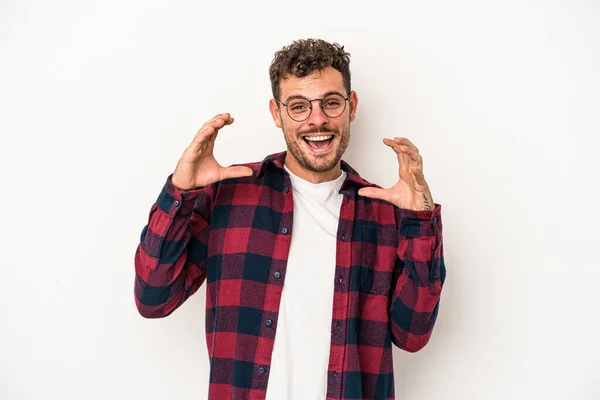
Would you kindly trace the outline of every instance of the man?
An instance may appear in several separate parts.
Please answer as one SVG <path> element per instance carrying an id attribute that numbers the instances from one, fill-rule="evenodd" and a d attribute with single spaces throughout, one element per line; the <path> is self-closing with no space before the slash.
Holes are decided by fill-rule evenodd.
<path id="1" fill-rule="evenodd" d="M 341 158 L 350 140 L 350 123 L 355 117 L 359 99 L 350 84 L 349 56 L 340 45 L 310 39 L 297 41 L 277 52 L 270 68 L 273 97 L 269 108 L 276 126 L 282 128 L 288 151 L 268 156 L 261 162 L 221 167 L 212 152 L 219 130 L 235 121 L 229 113 L 220 114 L 204 124 L 184 153 L 152 208 L 135 257 L 135 300 L 140 314 L 151 319 L 167 316 L 175 310 L 207 280 L 206 313 L 206 336 L 210 362 L 209 399 L 313 400 L 318 399 L 394 399 L 394 385 L 391 343 L 413 353 L 428 343 L 436 318 L 441 289 L 445 276 L 442 241 L 441 205 L 435 204 L 423 175 L 422 159 L 416 147 L 406 138 L 384 139 L 384 143 L 395 152 L 399 165 L 399 181 L 387 190 L 367 182 Z"/>

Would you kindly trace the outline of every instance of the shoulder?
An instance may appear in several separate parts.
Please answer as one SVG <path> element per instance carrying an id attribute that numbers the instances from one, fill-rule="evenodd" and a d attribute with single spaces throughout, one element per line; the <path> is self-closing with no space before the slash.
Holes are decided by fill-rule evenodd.
<path id="1" fill-rule="evenodd" d="M 259 172 L 270 165 L 272 165 L 282 170 L 285 161 L 286 153 L 285 151 L 267 155 L 261 160 L 253 161 L 242 163 L 232 164 L 235 165 L 251 167 L 255 172 Z"/>
<path id="2" fill-rule="evenodd" d="M 283 167 L 285 160 L 285 152 L 281 152 L 279 153 L 269 154 L 261 160 L 231 164 L 231 166 L 243 166 L 248 167 L 254 171 L 252 175 L 245 177 L 227 179 L 222 181 L 218 182 L 218 187 L 250 184 L 258 185 L 262 184 L 267 180 L 273 180 L 273 175 L 281 175 L 283 178 Z M 282 172 L 280 174 L 276 171 Z"/>

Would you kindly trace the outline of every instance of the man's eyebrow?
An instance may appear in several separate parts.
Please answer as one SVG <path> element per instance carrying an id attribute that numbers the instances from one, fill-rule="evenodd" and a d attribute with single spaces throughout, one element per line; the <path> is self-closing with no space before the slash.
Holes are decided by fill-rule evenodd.
<path id="1" fill-rule="evenodd" d="M 296 99 L 308 99 L 307 97 L 299 95 L 293 95 L 295 96 L 291 96 L 286 99 L 285 103 L 289 103 L 289 101 Z M 343 94 L 337 91 L 330 91 L 323 94 L 322 98 L 324 98 L 330 95 L 336 94 L 341 96 L 344 97 L 345 97 Z"/>
<path id="2" fill-rule="evenodd" d="M 328 97 L 327 96 L 335 94 L 339 95 L 343 97 L 347 97 L 345 96 L 341 93 L 337 91 L 330 91 L 326 93 L 322 96 L 324 97 Z"/>

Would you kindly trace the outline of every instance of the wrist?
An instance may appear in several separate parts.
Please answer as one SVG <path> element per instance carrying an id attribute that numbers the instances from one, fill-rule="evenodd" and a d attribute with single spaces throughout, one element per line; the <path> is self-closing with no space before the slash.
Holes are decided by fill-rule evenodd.
<path id="1" fill-rule="evenodd" d="M 430 193 L 429 194 L 429 190 L 428 190 L 422 194 L 423 200 L 423 211 L 431 211 L 435 209 L 435 204 Z"/>
<path id="2" fill-rule="evenodd" d="M 172 176 L 171 177 L 171 182 L 175 188 L 179 190 L 181 192 L 186 192 L 191 190 L 194 188 L 189 188 L 183 185 L 179 182 Z"/>
<path id="3" fill-rule="evenodd" d="M 426 191 L 414 193 L 410 204 L 402 204 L 396 200 L 397 201 L 390 201 L 397 207 L 403 209 L 420 212 L 421 211 L 433 211 L 436 207 L 431 194 L 428 189 Z"/>

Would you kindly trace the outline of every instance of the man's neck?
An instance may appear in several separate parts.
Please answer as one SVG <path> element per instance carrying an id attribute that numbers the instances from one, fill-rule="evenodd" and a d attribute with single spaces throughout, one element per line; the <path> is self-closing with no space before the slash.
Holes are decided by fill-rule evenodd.
<path id="1" fill-rule="evenodd" d="M 321 172 L 314 172 L 302 167 L 288 151 L 285 160 L 285 166 L 295 175 L 302 179 L 315 184 L 325 182 L 331 181 L 337 179 L 341 174 L 341 164 L 339 161 L 335 167 L 327 171 Z"/>

